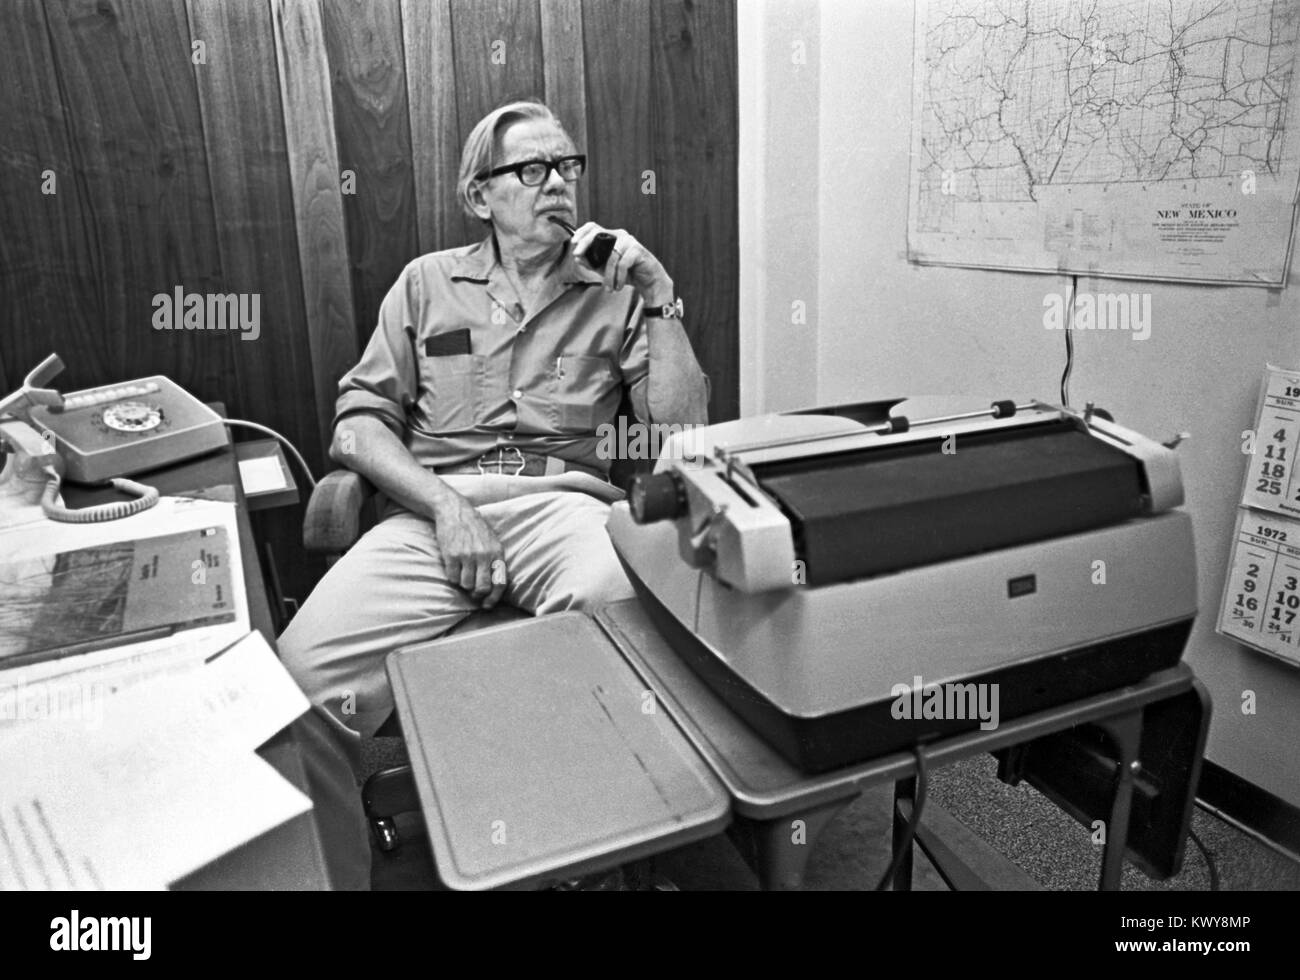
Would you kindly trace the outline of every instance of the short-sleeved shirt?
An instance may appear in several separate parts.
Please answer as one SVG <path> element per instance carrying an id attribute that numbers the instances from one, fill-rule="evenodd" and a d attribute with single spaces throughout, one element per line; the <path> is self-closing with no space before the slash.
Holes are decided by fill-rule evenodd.
<path id="1" fill-rule="evenodd" d="M 438 468 L 468 462 L 500 446 L 572 460 L 608 472 L 609 461 L 597 458 L 598 426 L 615 420 L 623 392 L 641 382 L 649 371 L 649 352 L 642 303 L 635 289 L 604 290 L 602 276 L 575 260 L 567 246 L 534 312 L 527 317 L 499 260 L 493 235 L 475 245 L 424 255 L 409 263 L 382 303 L 378 324 L 359 363 L 340 380 L 334 422 L 357 412 L 378 416 L 425 467 Z"/>

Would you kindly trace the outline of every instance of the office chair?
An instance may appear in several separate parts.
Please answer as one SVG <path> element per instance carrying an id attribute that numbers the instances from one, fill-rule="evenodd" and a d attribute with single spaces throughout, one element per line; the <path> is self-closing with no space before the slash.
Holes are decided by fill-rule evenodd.
<path id="1" fill-rule="evenodd" d="M 377 489 L 361 475 L 345 469 L 331 471 L 317 485 L 309 499 L 304 520 L 303 540 L 306 551 L 325 556 L 329 565 L 341 557 L 379 517 L 384 502 Z M 378 770 L 368 777 L 362 789 L 363 805 L 367 820 L 381 850 L 392 852 L 400 843 L 394 818 L 396 814 L 421 809 L 409 762 Z M 453 636 L 528 617 L 530 613 L 502 602 L 492 610 L 472 613 L 444 635 Z M 609 477 L 615 485 L 626 489 L 636 472 L 652 468 L 653 460 L 639 461 L 615 459 Z M 395 712 L 374 732 L 377 738 L 401 737 L 400 725 Z M 620 417 L 625 416 L 629 425 L 636 421 L 626 394 L 613 424 L 620 427 Z"/>

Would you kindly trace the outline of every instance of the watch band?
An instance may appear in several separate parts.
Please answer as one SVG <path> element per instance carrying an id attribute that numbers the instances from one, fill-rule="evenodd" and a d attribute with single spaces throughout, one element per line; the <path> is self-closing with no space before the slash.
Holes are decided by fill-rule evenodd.
<path id="1" fill-rule="evenodd" d="M 647 318 L 682 319 L 684 315 L 684 302 L 679 296 L 673 303 L 656 306 L 645 305 L 642 315 Z"/>

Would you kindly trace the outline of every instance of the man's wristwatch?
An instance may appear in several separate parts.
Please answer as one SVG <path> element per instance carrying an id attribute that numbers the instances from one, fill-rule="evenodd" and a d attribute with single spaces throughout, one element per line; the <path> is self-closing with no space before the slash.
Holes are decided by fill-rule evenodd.
<path id="1" fill-rule="evenodd" d="M 642 315 L 647 318 L 684 319 L 684 307 L 683 300 L 679 297 L 672 303 L 657 306 L 645 305 Z"/>

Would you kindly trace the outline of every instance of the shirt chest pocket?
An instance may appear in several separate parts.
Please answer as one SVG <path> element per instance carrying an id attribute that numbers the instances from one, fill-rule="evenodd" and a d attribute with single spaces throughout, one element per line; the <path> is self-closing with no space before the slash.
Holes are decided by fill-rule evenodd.
<path id="1" fill-rule="evenodd" d="M 617 410 L 620 393 L 619 385 L 610 361 L 606 357 L 580 356 L 561 356 L 556 360 L 550 383 L 552 422 L 558 432 L 571 433 L 593 433 L 599 424 L 612 421 Z"/>
<path id="2" fill-rule="evenodd" d="M 424 379 L 424 410 L 433 431 L 439 433 L 467 430 L 475 426 L 481 418 L 483 356 L 468 354 L 427 356 L 422 358 Z"/>

